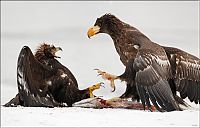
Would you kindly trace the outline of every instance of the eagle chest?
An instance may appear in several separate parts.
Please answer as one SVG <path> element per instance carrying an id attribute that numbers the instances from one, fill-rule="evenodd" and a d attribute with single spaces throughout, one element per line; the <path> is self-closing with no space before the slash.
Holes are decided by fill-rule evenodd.
<path id="1" fill-rule="evenodd" d="M 132 58 L 134 55 L 134 47 L 131 45 L 127 43 L 125 43 L 127 42 L 119 39 L 116 39 L 115 46 L 116 50 L 118 53 L 120 57 L 120 59 L 125 66 L 126 64 L 130 58 Z"/>

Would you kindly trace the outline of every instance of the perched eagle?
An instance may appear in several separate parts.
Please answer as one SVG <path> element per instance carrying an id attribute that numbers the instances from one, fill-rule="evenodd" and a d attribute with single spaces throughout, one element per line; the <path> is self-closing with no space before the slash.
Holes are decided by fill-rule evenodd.
<path id="1" fill-rule="evenodd" d="M 100 89 L 101 83 L 94 85 L 83 90 L 79 90 L 77 80 L 68 68 L 64 66 L 57 60 L 54 58 L 61 58 L 55 55 L 55 53 L 60 50 L 63 50 L 59 47 L 54 47 L 53 45 L 49 45 L 44 43 L 40 45 L 36 51 L 34 56 L 29 47 L 24 46 L 21 51 L 18 58 L 17 69 L 17 79 L 18 89 L 19 93 L 11 101 L 3 106 L 15 106 L 17 105 L 37 107 L 43 107 L 66 106 L 72 106 L 72 104 L 83 99 L 89 98 L 94 96 L 92 92 L 96 89 Z"/>
<path id="2" fill-rule="evenodd" d="M 132 96 L 133 99 L 141 100 L 141 101 L 145 109 L 146 105 L 150 111 L 151 109 L 151 103 L 160 111 L 166 111 L 181 110 L 178 104 L 184 104 L 183 99 L 187 97 L 189 98 L 191 102 L 200 103 L 200 59 L 194 56 L 179 49 L 171 47 L 160 46 L 159 44 L 155 43 L 142 33 L 136 28 L 131 26 L 128 24 L 123 22 L 112 14 L 106 14 L 97 19 L 93 27 L 90 28 L 87 33 L 89 38 L 99 33 L 105 33 L 111 36 L 113 40 L 116 50 L 118 53 L 122 62 L 126 67 L 125 71 L 122 75 L 118 76 L 112 75 L 108 73 L 98 70 L 98 72 L 102 77 L 111 81 L 111 85 L 114 89 L 114 79 L 120 79 L 127 82 L 127 88 L 125 93 L 120 97 L 125 97 Z M 181 98 L 176 95 L 179 90 Z"/>

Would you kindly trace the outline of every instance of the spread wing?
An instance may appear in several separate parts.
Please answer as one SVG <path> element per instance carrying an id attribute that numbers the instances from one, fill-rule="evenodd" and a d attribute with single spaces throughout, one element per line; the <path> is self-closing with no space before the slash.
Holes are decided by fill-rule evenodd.
<path id="1" fill-rule="evenodd" d="M 168 57 L 172 66 L 172 70 L 174 73 L 174 78 L 177 90 L 181 93 L 180 94 L 181 98 L 185 98 L 188 97 L 191 102 L 200 103 L 200 59 L 192 55 L 181 50 L 176 48 L 166 47 L 165 50 L 168 55 Z"/>
<path id="2" fill-rule="evenodd" d="M 135 77 L 136 87 L 141 100 L 144 107 L 144 109 L 147 104 L 147 107 L 151 110 L 150 100 L 156 108 L 160 111 L 167 110 L 165 111 L 180 110 L 179 107 L 175 101 L 167 79 L 168 78 L 170 73 L 169 72 L 170 65 L 167 56 L 162 56 L 152 52 L 147 53 L 147 51 L 140 50 L 137 55 L 134 61 L 133 65 L 133 69 L 134 69 L 136 73 Z"/>
<path id="3" fill-rule="evenodd" d="M 43 65 L 35 59 L 29 47 L 25 46 L 24 46 L 21 51 L 18 58 L 17 69 L 17 81 L 19 93 L 20 97 L 23 102 L 24 106 L 39 106 L 52 107 L 56 105 L 57 104 L 50 95 L 43 92 L 41 92 L 45 90 L 40 90 L 39 85 L 40 87 L 42 83 L 43 85 L 44 78 L 49 77 L 51 77 L 54 73 L 55 72 L 48 67 Z"/>

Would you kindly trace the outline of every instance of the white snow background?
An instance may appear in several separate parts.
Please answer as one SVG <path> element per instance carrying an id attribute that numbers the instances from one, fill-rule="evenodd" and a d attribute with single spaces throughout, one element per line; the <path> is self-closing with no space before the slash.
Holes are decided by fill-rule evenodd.
<path id="1" fill-rule="evenodd" d="M 98 96 L 102 96 L 106 99 L 118 96 L 124 93 L 126 88 L 125 83 L 118 81 L 116 82 L 117 89 L 113 94 L 108 82 L 101 79 L 93 69 L 98 68 L 113 74 L 119 75 L 122 74 L 125 68 L 120 61 L 110 37 L 105 34 L 100 34 L 88 40 L 87 33 L 88 28 L 94 25 L 96 19 L 106 13 L 111 13 L 115 15 L 123 21 L 128 23 L 140 30 L 152 40 L 160 44 L 179 48 L 199 57 L 199 2 L 164 2 L 160 1 L 149 2 L 145 1 L 139 2 L 88 2 L 82 2 L 78 1 L 74 2 L 58 2 L 54 1 L 38 2 L 27 2 L 23 1 L 11 2 L 1 1 L 1 105 L 3 105 L 16 95 L 17 91 L 16 74 L 16 69 L 17 59 L 21 48 L 25 45 L 29 46 L 33 52 L 40 43 L 47 42 L 62 47 L 63 51 L 58 53 L 62 58 L 58 60 L 70 69 L 75 76 L 79 84 L 79 88 L 83 89 L 93 84 L 101 81 L 105 83 L 105 87 L 93 92 Z M 1 107 L 1 127 L 12 126 L 16 127 L 29 126 L 49 126 L 60 126 L 87 127 L 91 126 L 95 127 L 108 126 L 118 127 L 135 126 L 152 127 L 156 126 L 161 127 L 199 127 L 199 105 L 192 104 L 186 98 L 186 101 L 193 107 L 188 110 L 162 113 L 158 112 L 151 112 L 138 110 L 116 109 L 92 109 L 72 107 L 70 108 L 27 108 L 23 107 L 9 108 Z"/>

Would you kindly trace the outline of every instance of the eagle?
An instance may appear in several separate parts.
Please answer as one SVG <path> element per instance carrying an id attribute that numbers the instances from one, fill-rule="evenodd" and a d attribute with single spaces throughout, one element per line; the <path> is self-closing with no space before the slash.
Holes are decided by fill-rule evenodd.
<path id="1" fill-rule="evenodd" d="M 55 55 L 57 51 L 63 50 L 59 47 L 55 47 L 54 45 L 50 45 L 43 42 L 37 49 L 34 56 L 33 54 L 28 46 L 25 46 L 22 48 L 18 58 L 17 67 L 17 77 L 18 93 L 15 98 L 12 99 L 7 103 L 3 106 L 15 106 L 19 105 L 27 107 L 49 107 L 68 106 L 72 106 L 72 104 L 83 99 L 86 99 L 94 96 L 92 92 L 97 89 L 99 89 L 102 85 L 102 83 L 98 83 L 87 88 L 79 91 L 77 80 L 69 69 L 60 63 L 56 58 L 61 58 Z"/>
<path id="2" fill-rule="evenodd" d="M 162 112 L 167 111 L 182 110 L 179 105 L 180 104 L 186 105 L 183 99 L 188 97 L 191 102 L 200 103 L 200 59 L 184 51 L 177 48 L 162 46 L 152 41 L 146 36 L 136 28 L 122 21 L 115 16 L 109 13 L 97 18 L 95 23 L 93 27 L 89 28 L 87 34 L 89 38 L 99 33 L 104 33 L 110 35 L 114 43 L 116 50 L 120 57 L 121 62 L 123 63 L 126 68 L 123 74 L 118 76 L 110 74 L 104 71 L 97 69 L 98 73 L 105 79 L 110 80 L 113 91 L 115 90 L 114 80 L 119 79 L 123 81 L 126 81 L 127 85 L 126 92 L 120 97 L 123 98 L 129 97 L 131 96 L 133 100 L 141 100 L 144 110 L 146 105 L 150 111 L 152 111 L 151 104 L 155 106 L 157 110 Z M 180 98 L 177 94 L 178 91 L 180 94 Z"/>

